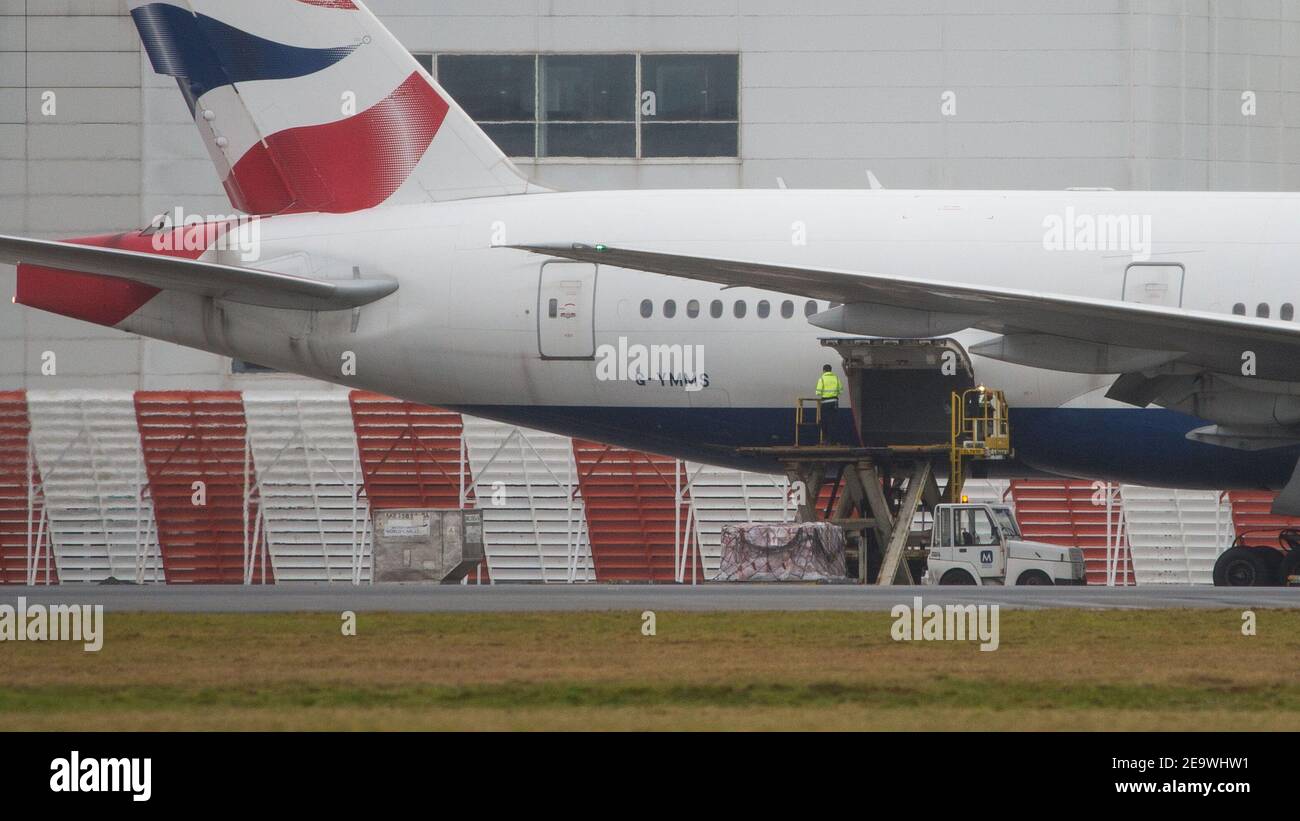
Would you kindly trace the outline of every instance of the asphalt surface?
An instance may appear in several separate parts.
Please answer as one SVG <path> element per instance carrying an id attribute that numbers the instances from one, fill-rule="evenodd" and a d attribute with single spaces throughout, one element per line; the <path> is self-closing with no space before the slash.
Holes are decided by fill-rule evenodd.
<path id="1" fill-rule="evenodd" d="M 923 597 L 924 604 L 996 604 L 1009 609 L 1075 608 L 1090 609 L 1239 609 L 1300 608 L 1300 588 L 1215 588 L 1211 587 L 1075 588 L 868 587 L 853 585 L 657 585 L 551 585 L 441 586 L 391 584 L 370 586 L 295 584 L 269 587 L 89 585 L 42 587 L 5 587 L 0 590 L 0 605 L 15 606 L 20 596 L 30 604 L 103 605 L 108 612 L 238 613 L 275 612 L 504 612 L 657 610 L 668 611 L 809 611 L 814 610 L 887 611 L 899 603 L 911 605 L 915 596 Z"/>

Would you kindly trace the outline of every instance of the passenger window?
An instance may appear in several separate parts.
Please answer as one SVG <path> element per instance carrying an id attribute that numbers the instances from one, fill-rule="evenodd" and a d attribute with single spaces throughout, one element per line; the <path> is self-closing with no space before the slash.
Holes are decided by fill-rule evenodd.
<path id="1" fill-rule="evenodd" d="M 804 310 L 805 317 L 810 317 L 816 314 L 818 311 L 817 303 L 811 300 L 805 303 Z"/>
<path id="2" fill-rule="evenodd" d="M 759 318 L 767 319 L 770 315 L 770 303 L 766 300 L 760 300 L 757 305 L 757 314 Z"/>
<path id="3" fill-rule="evenodd" d="M 717 319 L 722 317 L 724 308 L 722 300 L 713 300 L 710 305 L 710 314 L 712 318 Z"/>
<path id="4" fill-rule="evenodd" d="M 653 302 L 648 299 L 641 301 L 640 313 L 643 318 L 650 318 L 653 314 Z"/>
<path id="5" fill-rule="evenodd" d="M 700 301 L 692 299 L 688 302 L 686 311 L 689 318 L 698 318 L 700 311 Z"/>
<path id="6" fill-rule="evenodd" d="M 664 303 L 663 310 L 663 315 L 667 318 L 675 318 L 677 308 L 675 300 L 668 300 Z"/>
<path id="7" fill-rule="evenodd" d="M 1269 306 L 1265 303 L 1260 303 L 1256 309 L 1256 316 L 1260 318 L 1268 318 L 1270 313 Z"/>
<path id="8" fill-rule="evenodd" d="M 549 299 L 548 314 L 549 318 L 554 319 L 558 317 L 558 299 L 554 298 Z"/>
<path id="9" fill-rule="evenodd" d="M 781 310 L 781 316 L 786 319 L 792 318 L 794 314 L 794 302 L 787 300 L 782 303 Z"/>
<path id="10" fill-rule="evenodd" d="M 733 311 L 736 318 L 745 318 L 747 311 L 747 305 L 743 300 L 735 302 Z"/>
<path id="11" fill-rule="evenodd" d="M 1285 303 L 1281 306 L 1280 313 L 1280 319 L 1286 321 L 1292 321 L 1294 318 L 1294 306 L 1290 303 Z"/>

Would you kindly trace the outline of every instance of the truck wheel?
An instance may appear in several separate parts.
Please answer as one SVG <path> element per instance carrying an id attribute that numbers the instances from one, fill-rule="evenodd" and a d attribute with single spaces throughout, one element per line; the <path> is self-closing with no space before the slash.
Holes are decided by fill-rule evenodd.
<path id="1" fill-rule="evenodd" d="M 976 581 L 967 571 L 960 569 L 951 569 L 944 573 L 939 582 L 940 585 L 975 585 Z"/>
<path id="2" fill-rule="evenodd" d="M 1050 577 L 1041 570 L 1032 569 L 1026 571 L 1020 575 L 1016 582 L 1016 585 L 1055 585 Z"/>
<path id="3" fill-rule="evenodd" d="M 1268 548 L 1233 547 L 1224 552 L 1216 561 L 1213 571 L 1213 581 L 1216 586 L 1270 586 L 1273 582 L 1269 559 L 1263 555 L 1264 551 L 1275 552 Z"/>

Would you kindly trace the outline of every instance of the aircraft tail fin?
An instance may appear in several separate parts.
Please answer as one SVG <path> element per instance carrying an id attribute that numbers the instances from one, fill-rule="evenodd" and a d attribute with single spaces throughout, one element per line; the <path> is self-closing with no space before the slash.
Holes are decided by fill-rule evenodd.
<path id="1" fill-rule="evenodd" d="M 359 0 L 130 0 L 131 14 L 156 72 L 176 78 L 233 206 L 247 214 L 266 215 L 301 212 L 348 213 L 386 205 L 526 193 L 536 189 Z"/>

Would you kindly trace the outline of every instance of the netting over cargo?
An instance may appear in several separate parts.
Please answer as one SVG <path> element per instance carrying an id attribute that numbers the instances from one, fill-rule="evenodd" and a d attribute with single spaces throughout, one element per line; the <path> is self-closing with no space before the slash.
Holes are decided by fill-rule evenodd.
<path id="1" fill-rule="evenodd" d="M 812 581 L 843 580 L 846 576 L 844 532 L 840 527 L 826 523 L 791 523 L 769 524 L 726 525 L 722 534 L 722 558 L 716 581 Z"/>

